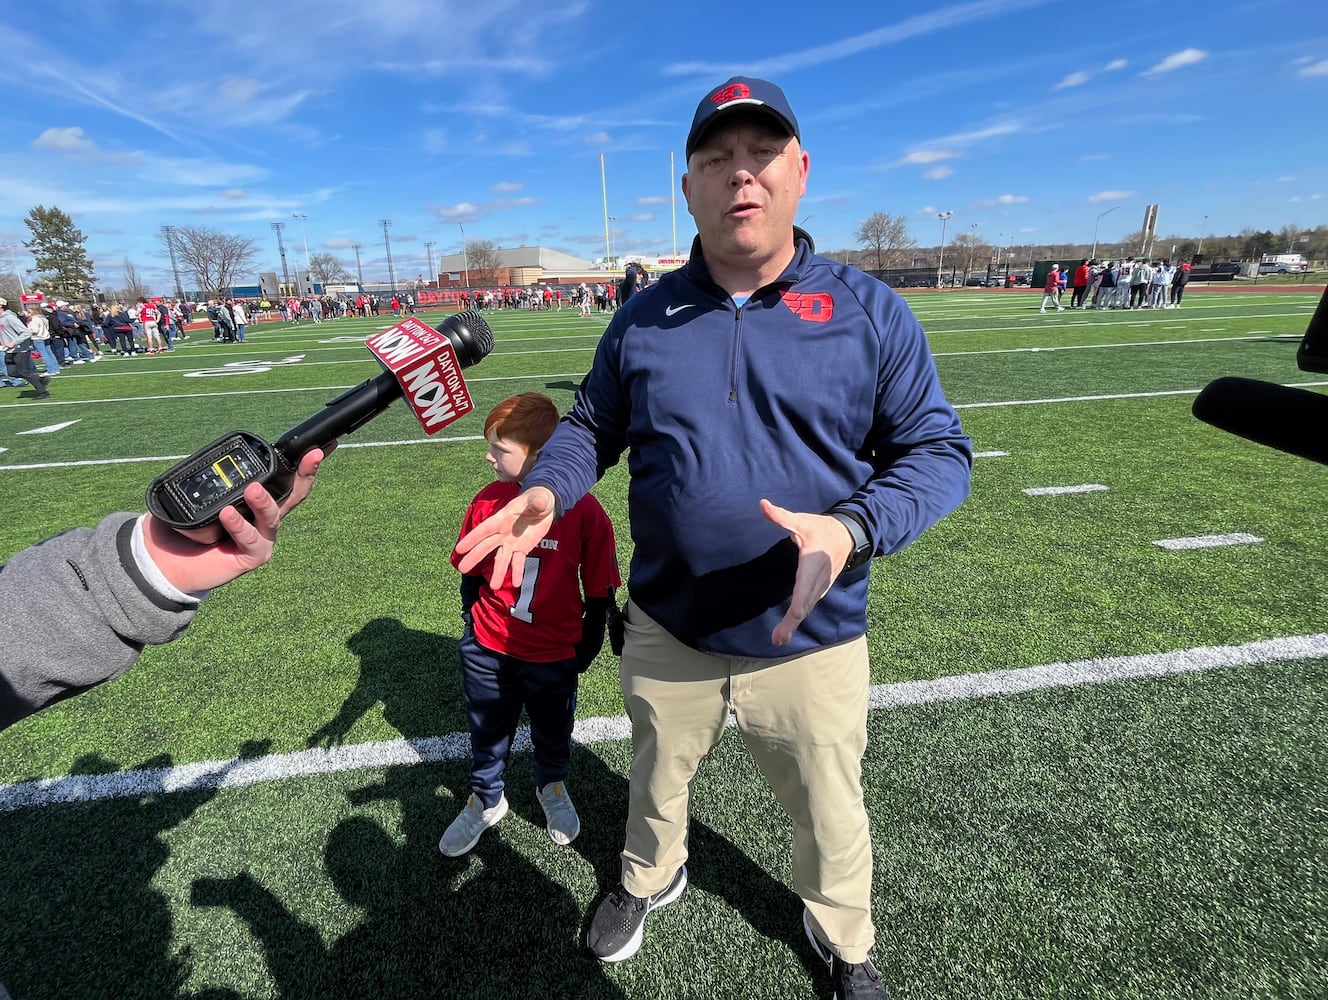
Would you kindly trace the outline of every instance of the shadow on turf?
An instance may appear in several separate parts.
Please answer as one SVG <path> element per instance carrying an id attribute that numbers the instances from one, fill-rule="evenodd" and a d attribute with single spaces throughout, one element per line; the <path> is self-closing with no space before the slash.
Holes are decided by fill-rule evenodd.
<path id="1" fill-rule="evenodd" d="M 385 720 L 407 738 L 426 737 L 442 732 L 466 731 L 468 723 L 462 690 L 456 637 L 408 628 L 395 618 L 373 618 L 346 641 L 347 648 L 360 659 L 360 674 L 355 686 L 346 698 L 335 716 L 308 737 L 308 746 L 344 744 L 355 722 L 381 701 Z"/>
<path id="2" fill-rule="evenodd" d="M 165 896 L 152 883 L 171 855 L 163 835 L 186 821 L 217 795 L 217 787 L 205 791 L 183 792 L 55 806 L 0 815 L 0 841 L 8 845 L 0 878 L 0 980 L 18 1000 L 99 1000 L 103 998 L 156 1000 L 178 996 L 189 973 L 189 957 L 176 951 L 171 908 Z M 99 774 L 122 770 L 114 763 L 94 753 L 76 761 L 71 774 Z M 242 744 L 239 758 L 260 757 L 271 749 L 265 740 Z M 138 763 L 136 770 L 168 769 L 174 761 L 166 754 Z"/>
<path id="3" fill-rule="evenodd" d="M 593 752 L 574 744 L 571 780 L 585 828 L 570 849 L 545 845 L 529 754 L 514 759 L 507 778 L 513 814 L 463 859 L 443 858 L 436 841 L 468 792 L 468 762 L 390 768 L 381 781 L 346 792 L 352 808 L 390 801 L 399 808 L 399 826 L 388 829 L 363 814 L 341 819 L 328 834 L 323 856 L 327 882 L 363 915 L 357 925 L 332 942 L 245 869 L 225 878 L 194 879 L 189 901 L 194 907 L 225 908 L 241 920 L 261 951 L 272 989 L 261 993 L 290 1000 L 451 997 L 619 998 L 632 980 L 632 962 L 611 972 L 586 953 L 583 943 L 592 908 L 617 881 L 627 795 L 627 780 Z M 55 807 L 0 816 L 0 838 L 11 845 L 0 893 L 0 977 L 20 1000 L 116 998 L 120 1000 L 241 1000 L 246 995 L 216 986 L 195 994 L 184 989 L 193 970 L 188 942 L 179 938 L 171 902 L 153 883 L 171 853 L 163 835 L 186 821 L 218 794 L 211 790 Z M 696 968 L 742 970 L 722 936 L 684 935 L 686 954 L 670 946 L 669 925 L 715 909 L 695 893 L 717 897 L 762 937 L 790 946 L 812 981 L 824 988 L 825 969 L 811 954 L 800 934 L 801 901 L 726 838 L 696 820 L 690 826 L 689 891 L 667 911 L 653 916 L 637 968 L 678 976 L 652 995 L 683 995 L 697 986 Z M 575 875 L 580 865 L 587 865 L 597 888 L 573 893 L 553 871 Z M 105 771 L 110 761 L 80 761 L 81 772 Z M 261 755 L 262 745 L 245 745 L 241 757 Z M 144 762 L 140 767 L 168 767 L 164 758 Z"/>

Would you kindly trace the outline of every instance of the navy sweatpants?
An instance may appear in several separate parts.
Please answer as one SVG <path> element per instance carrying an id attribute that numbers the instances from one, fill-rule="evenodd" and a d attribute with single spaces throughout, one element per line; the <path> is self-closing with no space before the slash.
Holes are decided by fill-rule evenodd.
<path id="1" fill-rule="evenodd" d="M 534 770 L 537 788 L 567 778 L 570 760 L 570 739 L 573 727 L 579 674 L 574 659 L 535 664 L 495 652 L 478 643 L 470 629 L 466 629 L 459 643 L 463 688 L 466 699 L 472 744 L 471 790 L 487 809 L 497 804 L 504 792 L 503 776 L 523 707 L 529 719 L 534 753 Z"/>

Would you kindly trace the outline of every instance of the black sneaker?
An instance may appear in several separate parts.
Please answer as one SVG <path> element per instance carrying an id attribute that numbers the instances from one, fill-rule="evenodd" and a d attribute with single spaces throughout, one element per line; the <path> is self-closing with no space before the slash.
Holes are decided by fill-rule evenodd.
<path id="1" fill-rule="evenodd" d="M 597 908 L 587 935 L 587 946 L 602 963 L 615 963 L 629 959 L 638 952 L 643 942 L 645 920 L 648 913 L 674 901 L 682 894 L 687 882 L 686 868 L 682 865 L 666 888 L 659 893 L 643 898 L 634 896 L 620 883 Z"/>
<path id="2" fill-rule="evenodd" d="M 803 922 L 804 932 L 814 951 L 829 966 L 832 989 L 832 1000 L 849 1000 L 853 998 L 877 998 L 883 1000 L 887 997 L 878 972 L 869 958 L 861 963 L 847 963 L 832 952 L 816 935 L 811 925 L 809 912 L 804 909 Z"/>

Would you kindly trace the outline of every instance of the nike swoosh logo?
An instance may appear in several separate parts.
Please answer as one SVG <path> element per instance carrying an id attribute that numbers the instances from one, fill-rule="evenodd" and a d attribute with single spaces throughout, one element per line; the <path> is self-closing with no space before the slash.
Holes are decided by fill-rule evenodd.
<path id="1" fill-rule="evenodd" d="M 667 307 L 665 311 L 666 317 L 671 317 L 683 310 L 689 308 L 691 308 L 696 304 L 690 303 L 688 304 L 678 305 Z"/>

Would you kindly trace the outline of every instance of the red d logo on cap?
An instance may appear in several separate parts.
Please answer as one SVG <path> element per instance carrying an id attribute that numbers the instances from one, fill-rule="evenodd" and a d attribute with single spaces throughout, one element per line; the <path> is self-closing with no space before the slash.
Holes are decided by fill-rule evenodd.
<path id="1" fill-rule="evenodd" d="M 738 83 L 721 89 L 713 94 L 710 99 L 714 103 L 721 106 L 732 101 L 745 99 L 750 96 L 750 88 L 744 84 Z"/>

